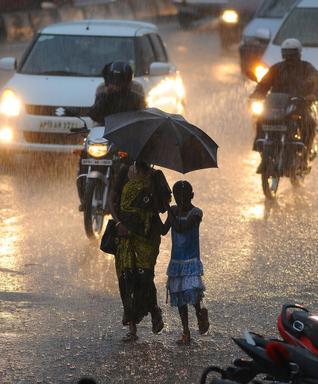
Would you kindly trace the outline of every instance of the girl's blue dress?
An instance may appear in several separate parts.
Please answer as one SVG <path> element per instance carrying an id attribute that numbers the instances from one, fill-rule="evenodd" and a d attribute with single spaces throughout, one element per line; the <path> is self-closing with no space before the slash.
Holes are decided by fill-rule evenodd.
<path id="1" fill-rule="evenodd" d="M 167 285 L 167 289 L 170 296 L 170 301 L 172 306 L 181 306 L 189 304 L 195 304 L 202 299 L 205 288 L 202 280 L 203 270 L 203 266 L 200 258 L 199 235 L 199 224 L 179 234 L 173 227 L 171 227 L 172 243 L 171 259 L 167 271 L 168 278 Z M 180 216 L 176 218 L 180 220 L 187 220 L 190 215 L 198 215 L 201 219 L 204 213 L 198 208 L 194 207 L 185 217 Z"/>

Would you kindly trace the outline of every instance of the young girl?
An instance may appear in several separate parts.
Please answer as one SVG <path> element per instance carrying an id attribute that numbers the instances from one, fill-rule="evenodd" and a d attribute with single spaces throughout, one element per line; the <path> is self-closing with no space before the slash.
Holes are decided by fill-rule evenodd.
<path id="1" fill-rule="evenodd" d="M 205 288 L 202 281 L 203 267 L 200 259 L 199 238 L 199 227 L 203 214 L 199 208 L 193 206 L 191 202 L 194 195 L 192 187 L 190 183 L 186 181 L 178 181 L 173 187 L 173 194 L 177 205 L 169 208 L 167 220 L 164 225 L 163 234 L 166 234 L 171 227 L 172 239 L 172 245 L 171 258 L 167 272 L 168 277 L 167 286 L 167 290 L 170 295 L 170 301 L 172 306 L 177 306 L 178 308 L 183 328 L 182 338 L 176 342 L 180 345 L 189 345 L 190 341 L 190 334 L 188 322 L 188 305 L 190 304 L 194 306 L 198 323 L 199 332 L 203 334 L 207 332 L 209 328 L 208 313 L 206 308 L 201 308 L 201 302 Z"/>

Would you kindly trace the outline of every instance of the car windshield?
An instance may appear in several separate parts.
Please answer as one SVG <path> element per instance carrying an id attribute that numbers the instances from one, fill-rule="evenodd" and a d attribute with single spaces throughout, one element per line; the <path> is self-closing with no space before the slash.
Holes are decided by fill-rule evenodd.
<path id="1" fill-rule="evenodd" d="M 260 8 L 257 13 L 257 17 L 262 18 L 283 18 L 288 11 L 292 8 L 292 6 L 296 4 L 297 0 L 265 0 L 261 7 Z"/>
<path id="2" fill-rule="evenodd" d="M 318 22 L 317 24 L 318 16 L 318 8 L 296 8 L 289 16 L 283 24 L 276 37 L 273 44 L 281 45 L 284 40 L 288 38 L 296 38 L 301 42 L 303 46 L 312 47 L 318 47 Z"/>
<path id="3" fill-rule="evenodd" d="M 134 70 L 135 62 L 134 38 L 124 37 L 92 36 L 60 35 L 40 34 L 19 69 L 20 73 L 36 75 L 69 76 L 100 77 L 102 69 L 106 63 L 118 60 L 128 61 Z"/>

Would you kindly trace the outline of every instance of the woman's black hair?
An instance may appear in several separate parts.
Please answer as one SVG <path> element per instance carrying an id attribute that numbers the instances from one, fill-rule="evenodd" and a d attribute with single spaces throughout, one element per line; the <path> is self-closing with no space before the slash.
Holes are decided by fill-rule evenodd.
<path id="1" fill-rule="evenodd" d="M 138 171 L 140 171 L 144 173 L 146 173 L 150 168 L 149 164 L 143 161 L 137 161 L 136 160 L 135 165 Z"/>
<path id="2" fill-rule="evenodd" d="M 175 183 L 173 187 L 173 194 L 175 197 L 178 196 L 182 197 L 182 200 L 186 199 L 190 199 L 191 200 L 193 196 L 193 190 L 192 185 L 187 181 L 183 180 Z"/>

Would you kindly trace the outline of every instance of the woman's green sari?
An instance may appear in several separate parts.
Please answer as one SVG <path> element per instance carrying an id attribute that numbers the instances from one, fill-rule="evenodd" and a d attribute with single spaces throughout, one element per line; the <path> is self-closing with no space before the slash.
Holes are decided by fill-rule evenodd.
<path id="1" fill-rule="evenodd" d="M 122 222 L 129 231 L 128 237 L 120 238 L 116 258 L 116 270 L 119 277 L 125 269 L 130 269 L 139 268 L 153 270 L 159 253 L 160 239 L 160 230 L 156 224 L 158 217 L 158 213 L 154 212 L 151 206 L 151 202 L 146 206 L 140 206 L 135 200 L 148 201 L 150 194 L 151 175 L 144 178 L 135 180 L 129 180 L 125 185 L 122 192 L 120 206 L 120 217 Z"/>
<path id="2" fill-rule="evenodd" d="M 126 324 L 132 321 L 137 325 L 149 312 L 153 315 L 158 312 L 156 289 L 154 282 L 154 269 L 159 252 L 160 240 L 160 227 L 158 224 L 158 212 L 155 211 L 151 203 L 151 175 L 141 179 L 129 180 L 125 185 L 122 191 L 120 205 L 120 219 L 122 223 L 128 230 L 128 237 L 119 237 L 119 241 L 115 259 L 116 261 L 116 268 L 121 296 L 124 308 L 124 314 L 123 323 Z"/>

